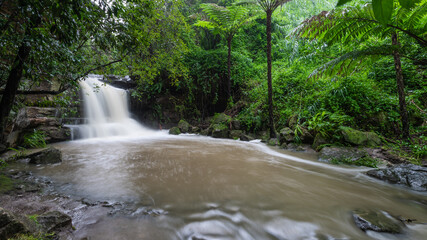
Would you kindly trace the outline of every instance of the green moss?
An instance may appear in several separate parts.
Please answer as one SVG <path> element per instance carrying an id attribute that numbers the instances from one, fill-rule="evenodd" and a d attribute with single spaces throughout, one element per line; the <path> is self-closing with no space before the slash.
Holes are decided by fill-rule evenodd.
<path id="1" fill-rule="evenodd" d="M 339 165 L 342 164 L 350 165 L 363 166 L 374 168 L 377 168 L 378 162 L 379 161 L 375 159 L 370 157 L 365 156 L 365 157 L 360 158 L 357 160 L 353 160 L 350 158 L 335 158 L 331 159 L 331 163 Z"/>
<path id="2" fill-rule="evenodd" d="M 9 177 L 2 175 L 0 175 L 0 193 L 4 193 L 12 190 L 13 188 L 13 181 Z"/>
<path id="3" fill-rule="evenodd" d="M 179 135 L 181 132 L 179 128 L 177 127 L 173 127 L 169 130 L 169 134 L 175 135 Z"/>
<path id="4" fill-rule="evenodd" d="M 231 122 L 232 118 L 229 116 L 223 113 L 219 113 L 221 114 L 215 114 L 213 118 L 212 119 L 212 124 L 229 124 Z"/>

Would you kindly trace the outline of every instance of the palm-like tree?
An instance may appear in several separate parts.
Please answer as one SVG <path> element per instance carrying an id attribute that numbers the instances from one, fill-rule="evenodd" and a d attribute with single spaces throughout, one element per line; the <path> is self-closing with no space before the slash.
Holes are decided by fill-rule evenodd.
<path id="1" fill-rule="evenodd" d="M 409 123 L 405 100 L 404 85 L 400 59 L 404 50 L 399 41 L 399 35 L 405 35 L 410 38 L 416 43 L 423 47 L 427 46 L 427 42 L 426 38 L 427 34 L 426 18 L 427 12 L 427 1 L 423 0 L 420 4 L 414 5 L 412 9 L 403 8 L 396 4 L 397 8 L 393 12 L 392 22 L 384 20 L 379 21 L 372 4 L 367 4 L 362 6 L 348 7 L 344 9 L 340 8 L 327 12 L 323 12 L 318 15 L 305 20 L 298 28 L 294 30 L 294 34 L 300 37 L 315 39 L 331 44 L 337 43 L 349 45 L 355 42 L 360 43 L 372 38 L 373 37 L 386 40 L 391 39 L 390 44 L 378 46 L 365 47 L 359 50 L 349 52 L 325 64 L 310 75 L 309 77 L 320 74 L 332 74 L 349 72 L 366 57 L 370 56 L 387 55 L 393 56 L 394 60 L 396 75 L 397 90 L 399 97 L 399 103 L 402 126 L 402 134 L 405 139 L 409 139 Z"/>
<path id="2" fill-rule="evenodd" d="M 231 94 L 231 46 L 232 40 L 235 35 L 241 26 L 251 20 L 247 18 L 248 10 L 242 7 L 238 6 L 223 7 L 215 4 L 200 4 L 203 11 L 209 18 L 205 20 L 200 20 L 195 23 L 195 26 L 206 28 L 210 30 L 216 34 L 223 34 L 226 38 L 228 50 L 227 69 L 228 73 L 227 78 L 227 99 L 230 100 Z"/>
<path id="3" fill-rule="evenodd" d="M 292 0 L 251 0 L 245 1 L 245 0 L 237 3 L 238 5 L 249 4 L 256 4 L 261 7 L 266 14 L 266 24 L 267 46 L 267 66 L 268 70 L 267 74 L 268 92 L 268 98 L 269 120 L 270 138 L 276 138 L 276 133 L 274 125 L 273 112 L 273 100 L 272 95 L 273 91 L 272 86 L 272 71 L 271 48 L 271 20 L 273 12 L 279 7 Z"/>

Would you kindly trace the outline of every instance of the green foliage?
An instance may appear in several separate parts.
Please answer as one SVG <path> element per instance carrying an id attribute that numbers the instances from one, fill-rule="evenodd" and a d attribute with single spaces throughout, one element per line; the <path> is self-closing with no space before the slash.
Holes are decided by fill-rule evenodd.
<path id="1" fill-rule="evenodd" d="M 360 166 L 364 166 L 373 168 L 377 168 L 378 162 L 379 164 L 378 160 L 375 159 L 370 157 L 362 157 L 357 160 L 353 160 L 350 158 L 341 158 L 339 159 L 335 158 L 331 160 L 331 163 L 339 165 L 340 164 L 353 165 Z"/>
<path id="2" fill-rule="evenodd" d="M 386 24 L 390 21 L 393 11 L 393 1 L 387 0 L 372 0 L 372 5 L 375 18 L 380 22 L 384 24 Z"/>
<path id="3" fill-rule="evenodd" d="M 312 118 L 307 121 L 308 126 L 308 130 L 312 131 L 316 134 L 320 134 L 323 138 L 331 139 L 335 138 L 337 141 L 339 137 L 338 131 L 340 126 L 344 126 L 349 124 L 352 120 L 351 116 L 346 115 L 342 115 L 338 113 L 331 113 L 326 111 L 322 111 L 313 116 Z"/>
<path id="4" fill-rule="evenodd" d="M 33 215 L 29 215 L 27 216 L 28 218 L 29 219 L 34 222 L 34 223 L 39 224 L 37 219 L 39 215 L 35 214 Z"/>
<path id="5" fill-rule="evenodd" d="M 29 133 L 24 136 L 23 145 L 24 147 L 35 148 L 45 148 L 47 145 L 45 140 L 46 136 L 44 132 L 39 130 L 33 129 L 35 130 L 31 133 Z"/>

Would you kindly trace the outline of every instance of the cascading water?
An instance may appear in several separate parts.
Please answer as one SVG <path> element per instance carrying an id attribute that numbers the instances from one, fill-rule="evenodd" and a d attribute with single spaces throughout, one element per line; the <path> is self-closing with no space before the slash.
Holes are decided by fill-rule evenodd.
<path id="1" fill-rule="evenodd" d="M 125 90 L 113 87 L 100 81 L 100 76 L 94 75 L 89 75 L 85 80 L 79 82 L 81 87 L 84 106 L 84 113 L 87 120 L 87 124 L 71 126 L 73 130 L 73 138 L 102 138 L 114 136 L 139 136 L 150 135 L 159 132 L 153 130 L 147 129 L 131 118 L 128 108 L 128 98 L 127 93 Z"/>

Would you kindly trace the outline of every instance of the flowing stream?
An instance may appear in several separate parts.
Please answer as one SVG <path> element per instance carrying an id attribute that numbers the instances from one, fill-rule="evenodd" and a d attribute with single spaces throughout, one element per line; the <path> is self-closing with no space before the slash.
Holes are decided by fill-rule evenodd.
<path id="1" fill-rule="evenodd" d="M 82 229 L 76 229 L 76 238 L 87 237 L 94 239 L 236 239 L 248 240 L 277 239 L 427 239 L 427 224 L 411 224 L 402 234 L 394 235 L 363 232 L 354 225 L 351 212 L 356 209 L 379 209 L 398 216 L 414 219 L 419 223 L 427 223 L 427 195 L 378 181 L 364 175 L 365 168 L 342 167 L 318 162 L 315 155 L 291 153 L 256 142 L 245 142 L 189 135 L 171 136 L 163 132 L 149 131 L 129 118 L 126 110 L 115 123 L 137 126 L 136 130 L 123 131 L 125 136 L 116 136 L 124 126 L 115 126 L 115 130 L 97 129 L 88 131 L 87 139 L 56 144 L 63 151 L 63 162 L 59 164 L 33 167 L 36 174 L 50 177 L 55 181 L 57 191 L 79 199 L 83 198 L 98 201 L 121 202 L 131 210 L 125 213 L 100 216 Z M 105 123 L 109 129 L 112 117 L 99 117 L 97 111 L 92 113 L 97 122 L 90 122 L 87 127 L 101 127 Z M 106 132 L 116 137 L 104 137 Z"/>

